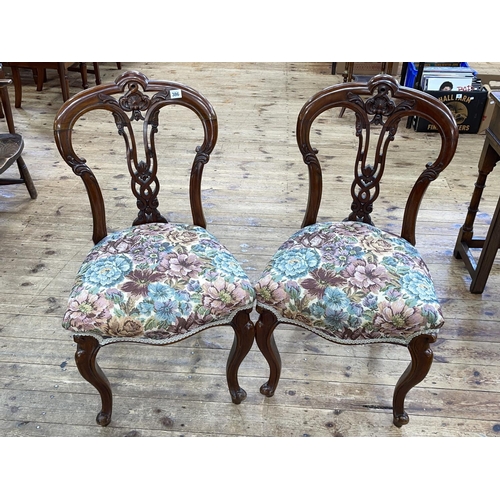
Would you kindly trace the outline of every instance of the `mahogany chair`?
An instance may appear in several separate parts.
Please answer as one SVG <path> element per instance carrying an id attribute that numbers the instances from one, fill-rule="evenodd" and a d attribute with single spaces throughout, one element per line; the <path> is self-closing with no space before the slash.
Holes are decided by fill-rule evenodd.
<path id="1" fill-rule="evenodd" d="M 238 383 L 238 368 L 254 342 L 254 326 L 250 319 L 255 300 L 254 289 L 243 269 L 231 253 L 207 230 L 201 199 L 201 183 L 203 170 L 217 141 L 218 125 L 215 111 L 205 97 L 195 90 L 179 83 L 149 79 L 139 72 L 127 71 L 117 78 L 114 83 L 104 84 L 82 91 L 64 103 L 56 116 L 54 125 L 55 141 L 63 159 L 83 181 L 87 190 L 93 215 L 93 247 L 79 269 L 62 325 L 72 333 L 77 344 L 76 363 L 80 374 L 97 389 L 101 397 L 102 407 L 96 422 L 104 426 L 110 422 L 112 410 L 112 394 L 109 382 L 97 364 L 96 357 L 102 346 L 120 342 L 167 345 L 180 341 L 210 327 L 228 325 L 234 329 L 235 336 L 226 367 L 227 382 L 232 400 L 237 405 L 247 396 Z M 103 193 L 91 167 L 74 150 L 73 131 L 81 117 L 93 110 L 108 111 L 124 141 L 131 190 L 136 200 L 138 212 L 132 226 L 107 234 Z M 162 162 L 158 156 L 155 135 L 161 136 L 167 125 L 160 126 L 160 116 L 168 118 L 162 109 L 177 105 L 192 111 L 200 120 L 204 135 L 202 144 L 197 146 L 192 165 L 189 189 L 192 224 L 170 222 L 159 212 L 159 190 L 158 170 Z M 139 143 L 145 141 L 141 159 Z M 138 126 L 142 133 L 135 134 L 133 125 Z"/>
<path id="2" fill-rule="evenodd" d="M 274 337 L 274 330 L 281 323 L 296 325 L 330 341 L 344 345 L 386 343 L 407 346 L 412 361 L 395 386 L 393 401 L 393 423 L 399 427 L 409 422 L 409 418 L 404 408 L 404 400 L 409 390 L 424 379 L 432 364 L 433 355 L 430 345 L 436 340 L 443 318 L 429 270 L 414 245 L 417 215 L 422 198 L 428 186 L 453 159 L 458 139 L 458 130 L 452 115 L 446 106 L 435 98 L 420 91 L 402 87 L 390 75 L 377 75 L 367 83 L 349 82 L 329 87 L 319 92 L 306 102 L 299 114 L 296 129 L 298 146 L 309 171 L 309 198 L 301 229 L 282 244 L 270 261 L 256 284 L 258 320 L 256 324 L 256 341 L 270 368 L 269 380 L 260 388 L 265 397 L 274 395 L 280 377 L 281 359 Z M 441 146 L 435 161 L 427 164 L 413 185 L 406 202 L 400 237 L 375 227 L 371 215 L 374 203 L 379 195 L 389 145 L 395 138 L 400 121 L 410 115 L 421 116 L 435 124 L 440 134 L 436 138 Z M 351 186 L 351 212 L 345 220 L 337 222 L 316 222 L 322 196 L 322 167 L 310 138 L 312 124 L 326 111 L 334 107 L 352 110 L 355 114 L 355 131 L 359 146 L 355 154 L 354 177 Z M 367 163 L 371 133 L 378 130 L 374 164 Z M 390 189 L 385 191 L 385 197 L 390 196 Z"/>
<path id="3" fill-rule="evenodd" d="M 28 169 L 21 155 L 24 148 L 24 141 L 22 136 L 16 132 L 9 97 L 7 86 L 13 82 L 5 77 L 2 66 L 0 63 L 0 118 L 5 118 L 8 129 L 8 133 L 0 133 L 0 174 L 2 174 L 16 162 L 21 176 L 18 178 L 0 178 L 0 185 L 25 184 L 32 199 L 37 199 L 37 192 Z"/>

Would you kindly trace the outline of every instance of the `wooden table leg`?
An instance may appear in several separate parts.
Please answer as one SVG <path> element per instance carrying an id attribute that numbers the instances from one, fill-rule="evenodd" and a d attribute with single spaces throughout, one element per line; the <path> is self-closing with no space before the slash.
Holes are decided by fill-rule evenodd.
<path id="1" fill-rule="evenodd" d="M 483 293 L 487 280 L 500 245 L 500 198 L 499 200 L 486 237 L 484 241 L 484 246 L 477 263 L 476 271 L 470 286 L 470 291 L 473 293 Z"/>
<path id="2" fill-rule="evenodd" d="M 473 238 L 473 227 L 476 215 L 479 210 L 479 205 L 486 182 L 488 176 L 500 159 L 500 154 L 492 147 L 491 142 L 495 140 L 488 132 L 479 162 L 478 174 L 465 222 L 459 232 L 454 250 L 454 254 L 457 259 L 463 259 L 467 269 L 472 278 L 470 289 L 471 293 L 482 293 L 484 289 L 496 255 L 500 245 L 500 198 L 499 200 L 487 234 L 486 238 Z M 470 250 L 472 248 L 482 248 L 481 253 L 477 263 Z"/>

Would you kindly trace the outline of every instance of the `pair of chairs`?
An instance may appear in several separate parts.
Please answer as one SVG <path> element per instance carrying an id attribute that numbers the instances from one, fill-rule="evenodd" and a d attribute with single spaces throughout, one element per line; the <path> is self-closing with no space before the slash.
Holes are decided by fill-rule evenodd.
<path id="1" fill-rule="evenodd" d="M 414 245 L 417 213 L 426 188 L 453 159 L 459 135 L 452 115 L 444 104 L 421 91 L 400 87 L 393 77 L 379 74 L 366 83 L 349 82 L 326 88 L 309 99 L 298 114 L 297 144 L 309 171 L 309 197 L 302 228 L 281 245 L 256 284 L 252 283 L 234 256 L 206 228 L 201 195 L 202 172 L 217 142 L 217 116 L 211 104 L 196 90 L 174 82 L 151 80 L 139 72 L 128 71 L 113 82 L 80 92 L 61 107 L 54 122 L 55 140 L 62 158 L 85 183 L 92 209 L 94 246 L 83 262 L 71 292 L 62 325 L 72 333 L 77 344 L 76 363 L 80 374 L 99 391 L 102 405 L 96 421 L 103 426 L 110 423 L 112 410 L 112 390 L 96 359 L 100 347 L 121 341 L 160 345 L 172 344 L 213 326 L 228 325 L 234 329 L 234 342 L 227 361 L 226 378 L 233 403 L 238 404 L 247 396 L 238 381 L 238 368 L 255 341 L 270 367 L 269 380 L 260 388 L 265 397 L 274 395 L 280 376 L 281 362 L 273 332 L 281 322 L 299 326 L 333 342 L 350 345 L 385 342 L 408 347 L 412 361 L 395 386 L 393 405 L 393 423 L 399 427 L 410 421 L 403 405 L 406 394 L 427 375 L 434 357 L 430 347 L 444 321 L 430 274 Z M 132 191 L 137 201 L 138 214 L 131 227 L 107 234 L 103 193 L 91 168 L 74 150 L 73 131 L 78 120 L 92 109 L 112 112 L 119 134 L 124 138 Z M 404 213 L 401 236 L 374 227 L 371 217 L 374 202 L 378 197 L 389 144 L 393 141 L 401 118 L 418 115 L 437 125 L 442 145 L 435 161 L 426 165 L 411 189 Z M 159 211 L 158 159 L 155 143 L 161 109 L 176 104 L 193 111 L 201 121 L 205 141 L 197 147 L 191 171 L 189 193 L 193 224 L 171 223 Z M 322 168 L 310 140 L 311 126 L 321 114 L 334 106 L 354 111 L 359 144 L 355 160 L 351 214 L 342 222 L 316 222 L 322 196 Z M 371 126 L 380 131 L 373 166 L 367 162 Z M 140 160 L 133 129 L 134 122 L 142 123 L 145 156 Z M 249 317 L 255 306 L 260 315 L 255 325 Z"/>

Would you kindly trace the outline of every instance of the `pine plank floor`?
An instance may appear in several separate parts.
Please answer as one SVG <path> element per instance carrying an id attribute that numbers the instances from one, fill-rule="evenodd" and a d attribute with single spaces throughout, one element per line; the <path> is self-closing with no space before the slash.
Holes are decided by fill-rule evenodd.
<path id="1" fill-rule="evenodd" d="M 60 324 L 67 296 L 80 263 L 91 246 L 91 218 L 84 186 L 60 158 L 53 141 L 52 123 L 62 100 L 57 76 L 50 74 L 42 92 L 37 92 L 29 73 L 23 72 L 23 109 L 13 109 L 16 124 L 25 141 L 24 157 L 39 192 L 38 200 L 30 200 L 24 186 L 2 186 L 0 198 L 0 436 L 293 436 L 500 436 L 500 257 L 496 261 L 483 295 L 471 295 L 468 290 L 470 279 L 462 262 L 453 257 L 454 242 L 464 219 L 474 184 L 484 136 L 461 134 L 454 162 L 429 189 L 421 209 L 417 231 L 417 246 L 432 271 L 447 321 L 434 345 L 435 361 L 428 376 L 407 395 L 406 404 L 411 423 L 399 429 L 392 425 L 392 393 L 396 382 L 410 361 L 407 349 L 396 346 L 339 346 L 293 327 L 280 326 L 275 335 L 283 360 L 282 376 L 275 397 L 267 399 L 258 392 L 269 371 L 255 344 L 240 368 L 240 382 L 249 397 L 238 407 L 231 402 L 223 373 L 233 334 L 229 328 L 214 328 L 171 347 L 115 345 L 101 349 L 98 361 L 110 380 L 115 397 L 112 423 L 103 429 L 94 422 L 99 408 L 98 392 L 79 375 L 74 362 L 75 343 Z M 200 90 L 213 104 L 219 119 L 219 142 L 204 174 L 203 192 L 208 228 L 236 255 L 254 281 L 281 242 L 300 227 L 306 201 L 307 174 L 295 143 L 295 119 L 306 98 L 341 79 L 330 72 L 330 63 L 128 63 L 118 70 L 113 63 L 101 63 L 102 81 L 110 81 L 127 69 L 139 70 L 151 77 L 179 81 Z M 120 160 L 121 139 L 111 127 L 87 122 L 78 131 L 86 159 L 108 186 L 105 191 L 111 230 L 132 223 L 135 203 L 127 196 L 126 166 Z M 349 212 L 349 172 L 353 163 L 347 159 L 354 143 L 348 112 L 341 120 L 333 114 L 323 120 L 317 147 L 331 165 L 325 169 L 325 180 L 330 183 L 319 218 L 344 218 Z M 401 128 L 393 154 L 400 166 L 389 173 L 375 213 L 376 224 L 394 231 L 403 208 L 401 195 L 406 184 L 406 172 L 401 165 L 417 160 L 422 167 L 436 147 L 437 136 Z M 182 138 L 197 133 L 197 122 L 179 110 L 172 116 L 189 119 L 183 134 L 173 136 L 165 153 L 167 168 L 161 174 L 163 190 L 159 208 L 174 222 L 190 221 L 185 191 L 193 144 Z M 476 235 L 485 234 L 500 192 L 500 177 L 492 172 L 477 219 Z M 489 74 L 500 73 L 500 63 L 469 63 L 475 69 Z M 70 73 L 70 95 L 80 90 L 79 74 Z M 336 152 L 327 145 L 334 140 L 342 147 Z M 97 140 L 104 135 L 108 141 L 102 148 Z M 113 166 L 106 170 L 103 158 Z"/>

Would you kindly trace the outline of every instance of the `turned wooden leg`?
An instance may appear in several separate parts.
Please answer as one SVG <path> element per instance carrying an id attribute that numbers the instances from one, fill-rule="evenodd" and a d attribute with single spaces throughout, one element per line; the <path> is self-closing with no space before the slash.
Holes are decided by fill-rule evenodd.
<path id="1" fill-rule="evenodd" d="M 12 79 L 14 84 L 15 94 L 15 108 L 21 108 L 22 96 L 22 83 L 19 68 L 14 66 L 11 69 L 12 75 Z"/>
<path id="2" fill-rule="evenodd" d="M 96 85 L 100 85 L 101 84 L 100 69 L 99 64 L 98 62 L 94 62 L 93 65 L 93 69 L 95 76 L 95 81 Z"/>
<path id="3" fill-rule="evenodd" d="M 96 419 L 97 423 L 102 426 L 106 426 L 111 422 L 112 406 L 112 391 L 108 380 L 100 368 L 96 361 L 96 357 L 100 347 L 98 340 L 90 336 L 83 336 L 75 335 L 74 339 L 78 346 L 75 356 L 76 365 L 81 375 L 98 390 L 101 397 L 102 407 Z"/>
<path id="4" fill-rule="evenodd" d="M 230 395 L 234 404 L 240 404 L 247 396 L 246 391 L 239 386 L 238 379 L 238 371 L 241 363 L 248 353 L 253 345 L 255 334 L 254 324 L 250 319 L 251 310 L 240 311 L 236 315 L 231 323 L 235 333 L 234 341 L 228 359 L 226 367 L 226 374 Z"/>
<path id="5" fill-rule="evenodd" d="M 281 369 L 281 359 L 273 335 L 274 330 L 279 323 L 276 317 L 271 311 L 258 307 L 256 308 L 260 315 L 255 327 L 257 344 L 261 352 L 264 356 L 268 363 L 270 368 L 270 375 L 268 381 L 260 387 L 260 391 L 263 395 L 270 397 L 274 395 L 280 377 Z"/>
<path id="6" fill-rule="evenodd" d="M 79 65 L 79 70 L 81 75 L 82 81 L 82 87 L 83 89 L 87 89 L 89 87 L 88 83 L 87 64 L 83 62 L 84 63 L 80 62 Z"/>
<path id="7" fill-rule="evenodd" d="M 33 70 L 33 75 L 37 86 L 36 90 L 40 92 L 41 91 L 43 90 L 43 83 L 47 81 L 47 77 L 46 70 L 41 68 L 38 68 Z"/>
<path id="8" fill-rule="evenodd" d="M 19 157 L 17 160 L 18 167 L 20 174 L 21 178 L 23 179 L 25 184 L 32 199 L 37 199 L 37 191 L 34 184 L 29 171 L 22 157 Z"/>
<path id="9" fill-rule="evenodd" d="M 409 418 L 404 408 L 404 401 L 407 394 L 411 389 L 425 378 L 428 373 L 433 361 L 433 352 L 430 347 L 430 343 L 435 342 L 437 336 L 426 335 L 422 335 L 413 339 L 408 346 L 411 357 L 411 363 L 400 378 L 395 388 L 393 400 L 393 422 L 397 427 L 401 427 L 409 422 Z"/>

